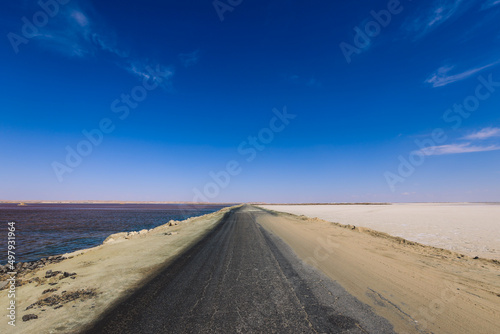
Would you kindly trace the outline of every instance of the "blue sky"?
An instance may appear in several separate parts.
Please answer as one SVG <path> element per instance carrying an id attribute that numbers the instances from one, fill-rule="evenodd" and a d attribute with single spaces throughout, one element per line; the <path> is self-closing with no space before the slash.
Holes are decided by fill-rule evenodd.
<path id="1" fill-rule="evenodd" d="M 500 0 L 466 1 L 329 1 L 115 1 L 41 0 L 4 3 L 0 19 L 3 37 L 0 50 L 2 102 L 0 124 L 0 200 L 102 200 L 248 202 L 329 202 L 500 201 Z"/>

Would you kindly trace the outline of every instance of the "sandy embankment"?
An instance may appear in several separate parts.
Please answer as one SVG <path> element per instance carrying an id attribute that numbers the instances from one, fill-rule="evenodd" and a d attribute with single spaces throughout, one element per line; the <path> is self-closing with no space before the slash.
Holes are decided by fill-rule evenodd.
<path id="1" fill-rule="evenodd" d="M 424 244 L 470 255 L 500 260 L 500 204 L 460 203 L 402 203 L 389 205 L 272 205 L 263 207 L 274 210 L 300 215 L 304 215 L 312 218 L 317 217 L 328 221 L 365 227 Z"/>
<path id="2" fill-rule="evenodd" d="M 16 288 L 16 327 L 8 326 L 7 309 L 10 300 L 5 289 L 0 292 L 0 304 L 3 316 L 0 325 L 0 333 L 75 333 L 83 326 L 92 322 L 113 304 L 129 295 L 153 276 L 155 272 L 164 267 L 215 227 L 222 217 L 231 208 L 226 208 L 214 213 L 188 219 L 173 226 L 163 225 L 149 231 L 144 230 L 139 233 L 120 233 L 110 236 L 103 245 L 65 255 L 68 259 L 58 263 L 52 263 L 39 270 L 27 274 L 21 279 L 25 282 L 29 280 L 33 281 Z M 21 317 L 28 314 L 34 314 L 39 318 L 23 322 Z M 46 278 L 47 270 L 63 272 L 52 277 Z M 64 272 L 76 273 L 75 278 L 62 276 Z M 39 304 L 27 309 L 30 305 L 39 302 Z M 49 289 L 54 291 L 42 293 Z"/>
<path id="3" fill-rule="evenodd" d="M 446 250 L 426 246 L 365 228 L 333 223 L 316 218 L 300 217 L 286 213 L 277 213 L 271 218 L 261 217 L 256 221 L 286 242 L 301 259 L 319 269 L 332 279 L 338 282 L 350 293 L 373 308 L 375 312 L 390 321 L 398 333 L 472 333 L 483 334 L 500 333 L 500 264 L 497 260 L 476 259 Z"/>

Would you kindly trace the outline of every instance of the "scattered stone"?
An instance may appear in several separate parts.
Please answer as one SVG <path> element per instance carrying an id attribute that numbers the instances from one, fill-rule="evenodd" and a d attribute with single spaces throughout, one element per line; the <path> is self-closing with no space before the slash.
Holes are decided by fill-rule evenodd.
<path id="1" fill-rule="evenodd" d="M 23 316 L 22 319 L 24 322 L 34 319 L 38 319 L 38 316 L 34 314 L 27 314 Z"/>
<path id="2" fill-rule="evenodd" d="M 51 306 L 55 306 L 61 304 L 63 304 L 79 299 L 82 301 L 97 296 L 96 289 L 84 289 L 71 292 L 66 292 L 60 295 L 53 295 L 40 300 L 28 306 L 25 310 L 31 309 L 35 307 Z"/>
<path id="3" fill-rule="evenodd" d="M 175 235 L 179 233 L 177 232 L 166 232 L 168 233 L 164 233 L 164 235 Z"/>
<path id="4" fill-rule="evenodd" d="M 55 307 L 53 308 L 56 309 L 63 307 L 63 305 L 59 305 Z"/>
<path id="5" fill-rule="evenodd" d="M 17 278 L 20 279 L 26 274 L 44 267 L 49 264 L 58 263 L 67 258 L 62 255 L 55 256 L 50 256 L 46 258 L 41 258 L 40 260 L 28 262 L 17 262 L 11 269 L 10 265 L 0 265 L 0 282 L 8 278 L 5 274 L 11 271 L 15 271 L 17 274 Z"/>
<path id="6" fill-rule="evenodd" d="M 59 289 L 57 288 L 50 288 L 45 290 L 41 293 L 44 294 L 57 291 Z"/>
<path id="7" fill-rule="evenodd" d="M 478 258 L 480 257 L 476 256 L 472 259 L 480 259 Z"/>
<path id="8" fill-rule="evenodd" d="M 57 274 L 61 274 L 61 271 L 56 271 L 48 270 L 45 275 L 45 278 L 49 278 L 59 275 Z"/>

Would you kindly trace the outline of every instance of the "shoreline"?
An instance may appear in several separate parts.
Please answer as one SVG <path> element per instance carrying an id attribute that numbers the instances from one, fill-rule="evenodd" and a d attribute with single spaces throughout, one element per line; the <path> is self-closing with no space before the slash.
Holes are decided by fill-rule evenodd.
<path id="1" fill-rule="evenodd" d="M 48 255 L 37 260 L 31 261 L 19 261 L 15 263 L 20 265 L 25 264 L 34 265 L 46 263 L 57 263 L 62 261 L 84 253 L 91 250 L 97 249 L 110 241 L 108 240 L 114 237 L 121 239 L 122 238 L 128 239 L 128 238 L 138 234 L 144 234 L 152 231 L 157 228 L 169 226 L 170 222 L 175 224 L 171 226 L 175 226 L 181 223 L 183 223 L 192 219 L 197 219 L 217 213 L 222 210 L 229 208 L 233 208 L 233 206 L 222 209 L 211 213 L 205 214 L 198 216 L 194 216 L 186 219 L 182 221 L 177 221 L 171 220 L 166 223 L 147 230 L 145 229 L 138 231 L 122 231 L 113 233 L 107 236 L 101 243 L 91 247 L 83 248 L 75 250 L 71 252 L 60 254 Z M 25 268 L 21 267 L 19 270 L 16 267 L 16 273 L 23 273 Z M 2 274 L 2 270 L 5 265 L 0 264 L 0 274 Z"/>
<path id="2" fill-rule="evenodd" d="M 229 205 L 221 205 L 147 204 L 110 204 L 106 203 L 96 204 L 81 203 L 77 204 L 43 204 L 39 203 L 20 206 L 15 204 L 0 204 L 0 213 L 6 223 L 11 221 L 16 222 L 18 229 L 22 229 L 23 233 L 18 235 L 18 244 L 23 246 L 16 255 L 17 262 L 32 264 L 41 260 L 86 248 L 98 246 L 111 234 L 122 232 L 137 231 L 143 229 L 151 229 L 164 224 L 171 220 L 181 220 L 217 211 Z M 0 266 L 7 264 L 7 249 L 1 250 Z"/>

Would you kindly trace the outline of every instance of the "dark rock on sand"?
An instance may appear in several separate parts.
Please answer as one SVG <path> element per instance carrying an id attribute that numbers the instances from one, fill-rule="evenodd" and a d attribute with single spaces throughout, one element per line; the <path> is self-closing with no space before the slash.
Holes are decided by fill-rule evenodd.
<path id="1" fill-rule="evenodd" d="M 28 315 L 24 315 L 22 318 L 23 321 L 25 322 L 33 319 L 37 319 L 38 317 L 37 315 L 33 314 L 26 314 Z"/>
<path id="2" fill-rule="evenodd" d="M 56 271 L 48 270 L 45 275 L 45 278 L 50 278 L 55 276 L 61 273 L 61 271 Z"/>
<path id="3" fill-rule="evenodd" d="M 73 272 L 73 273 L 64 272 L 63 274 L 64 278 L 72 276 L 74 276 L 77 274 Z"/>
<path id="4" fill-rule="evenodd" d="M 50 288 L 45 290 L 41 293 L 44 294 L 51 292 L 54 292 L 58 290 L 58 288 Z"/>

